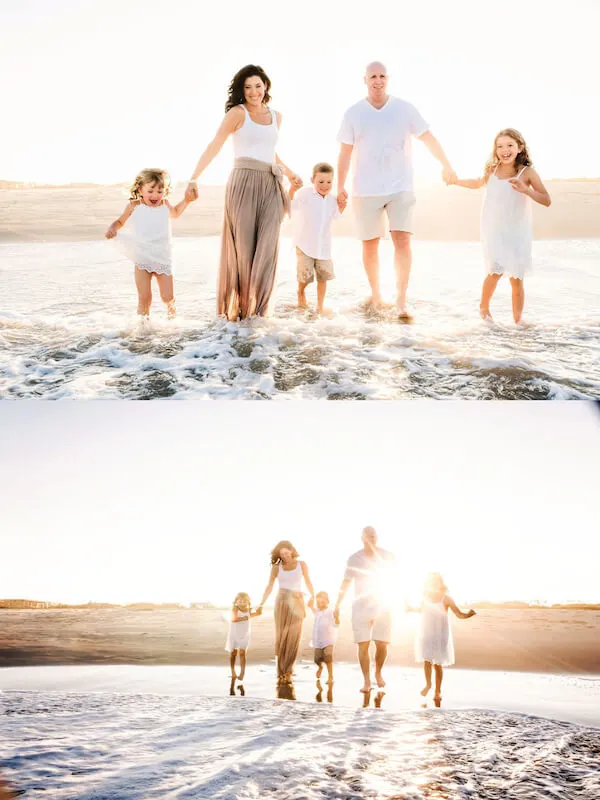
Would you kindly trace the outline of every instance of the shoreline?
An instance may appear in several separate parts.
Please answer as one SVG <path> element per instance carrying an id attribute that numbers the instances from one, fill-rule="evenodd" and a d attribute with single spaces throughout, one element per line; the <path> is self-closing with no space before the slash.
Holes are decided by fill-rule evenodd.
<path id="1" fill-rule="evenodd" d="M 228 656 L 224 648 L 228 625 L 227 612 L 195 609 L 134 611 L 124 609 L 30 610 L 0 610 L 0 667 L 97 665 L 214 666 L 227 664 Z M 600 615 L 599 611 L 561 610 L 482 609 L 471 621 L 453 621 L 457 667 L 470 670 L 520 672 L 544 674 L 600 675 Z M 389 666 L 415 667 L 413 645 L 417 615 L 398 613 L 388 659 Z M 273 659 L 274 627 L 272 616 L 268 611 L 253 621 L 248 663 L 254 665 L 267 664 Z M 336 663 L 355 663 L 356 652 L 352 637 L 349 609 L 344 609 L 335 654 Z M 304 624 L 299 659 L 312 660 L 311 636 L 312 622 L 309 616 Z"/>
<path id="2" fill-rule="evenodd" d="M 104 239 L 104 233 L 111 221 L 121 213 L 127 201 L 127 192 L 121 187 L 100 187 L 0 189 L 0 208 L 3 212 L 0 227 L 0 243 L 97 241 Z M 478 242 L 480 209 L 483 196 L 481 192 L 441 186 L 425 185 L 417 188 L 418 201 L 415 210 L 415 240 L 446 242 Z M 555 240 L 596 238 L 600 236 L 600 180 L 578 181 L 547 181 L 552 200 L 551 208 L 533 207 L 534 238 Z M 225 186 L 202 186 L 200 197 L 173 226 L 173 234 L 179 238 L 221 236 Z M 351 207 L 332 227 L 333 236 L 343 238 L 355 236 Z M 290 220 L 286 219 L 282 228 L 282 236 L 291 235 Z M 174 197 L 179 197 L 182 189 L 174 189 Z"/>

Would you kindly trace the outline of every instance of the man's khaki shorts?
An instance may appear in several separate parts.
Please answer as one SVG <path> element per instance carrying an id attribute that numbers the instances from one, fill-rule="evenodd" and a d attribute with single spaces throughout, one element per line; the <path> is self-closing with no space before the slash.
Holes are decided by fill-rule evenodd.
<path id="1" fill-rule="evenodd" d="M 323 663 L 332 663 L 333 659 L 333 645 L 329 645 L 323 648 L 314 648 L 314 660 L 315 664 L 319 665 Z"/>
<path id="2" fill-rule="evenodd" d="M 318 281 L 327 281 L 334 278 L 334 268 L 332 260 L 315 259 L 307 255 L 298 247 L 296 247 L 297 261 L 297 278 L 299 283 L 308 284 L 313 282 L 315 273 Z"/>
<path id="3" fill-rule="evenodd" d="M 400 192 L 395 194 L 382 196 L 358 197 L 352 198 L 352 204 L 358 238 L 363 241 L 384 237 L 387 231 L 397 231 L 413 233 L 413 214 L 416 198 L 414 192 Z M 387 214 L 388 222 L 387 229 L 385 218 Z"/>

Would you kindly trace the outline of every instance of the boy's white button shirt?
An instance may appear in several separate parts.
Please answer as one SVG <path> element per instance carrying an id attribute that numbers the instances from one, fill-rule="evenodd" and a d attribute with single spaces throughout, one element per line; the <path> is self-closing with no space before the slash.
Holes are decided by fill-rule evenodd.
<path id="1" fill-rule="evenodd" d="M 309 257 L 320 260 L 331 260 L 331 224 L 334 219 L 340 216 L 337 200 L 331 193 L 323 197 L 312 186 L 300 189 L 295 195 L 292 202 L 293 241 L 295 245 Z"/>
<path id="2" fill-rule="evenodd" d="M 336 627 L 334 619 L 334 611 L 328 608 L 322 611 L 316 610 L 314 614 L 314 621 L 312 639 L 312 647 L 321 649 L 335 643 L 336 631 Z"/>

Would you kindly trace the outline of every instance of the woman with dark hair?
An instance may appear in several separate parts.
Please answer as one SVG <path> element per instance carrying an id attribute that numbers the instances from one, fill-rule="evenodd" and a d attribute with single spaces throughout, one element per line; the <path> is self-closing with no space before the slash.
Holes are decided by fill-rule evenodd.
<path id="1" fill-rule="evenodd" d="M 214 138 L 200 157 L 186 191 L 186 198 L 190 201 L 198 197 L 197 179 L 221 150 L 228 137 L 232 136 L 235 160 L 226 188 L 225 209 L 217 293 L 217 313 L 231 320 L 244 319 L 253 315 L 264 316 L 268 313 L 271 296 L 275 283 L 280 227 L 288 207 L 287 195 L 283 186 L 284 174 L 295 187 L 302 186 L 302 180 L 285 165 L 275 152 L 282 115 L 269 108 L 271 81 L 261 67 L 249 64 L 238 71 L 231 82 L 225 108 L 226 114 Z"/>
<path id="2" fill-rule="evenodd" d="M 275 605 L 275 622 L 276 630 L 275 651 L 277 662 L 278 683 L 291 684 L 294 666 L 298 655 L 303 621 L 306 615 L 302 585 L 303 578 L 312 600 L 314 596 L 314 591 L 305 561 L 299 561 L 299 554 L 291 542 L 284 540 L 279 542 L 271 552 L 271 570 L 269 581 L 257 611 L 261 610 L 272 591 L 276 580 L 280 583 Z"/>

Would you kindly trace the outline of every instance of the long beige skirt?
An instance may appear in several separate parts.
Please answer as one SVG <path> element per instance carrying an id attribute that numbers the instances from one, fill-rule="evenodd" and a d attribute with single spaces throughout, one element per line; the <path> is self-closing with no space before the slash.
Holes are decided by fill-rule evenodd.
<path id="1" fill-rule="evenodd" d="M 248 158 L 237 158 L 226 187 L 225 208 L 217 292 L 217 314 L 233 321 L 256 315 L 263 316 L 267 314 L 275 282 L 278 256 L 280 229 L 288 204 L 282 181 L 283 176 L 280 166 Z"/>
<path id="2" fill-rule="evenodd" d="M 306 613 L 303 593 L 280 588 L 276 598 L 274 614 L 276 627 L 275 652 L 277 659 L 277 668 L 278 678 L 290 680 L 292 675 L 295 663 L 298 655 L 303 623 Z"/>

